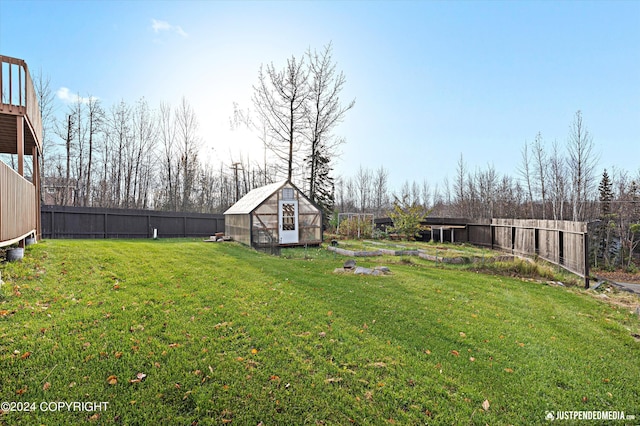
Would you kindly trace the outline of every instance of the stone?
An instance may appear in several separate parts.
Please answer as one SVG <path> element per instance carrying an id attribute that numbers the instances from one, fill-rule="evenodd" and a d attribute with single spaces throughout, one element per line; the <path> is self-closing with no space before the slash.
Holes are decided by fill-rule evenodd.
<path id="1" fill-rule="evenodd" d="M 391 272 L 389 268 L 385 266 L 376 266 L 374 269 L 386 274 Z"/>
<path id="2" fill-rule="evenodd" d="M 344 262 L 343 267 L 346 269 L 353 269 L 356 265 L 356 261 L 352 259 L 349 259 Z"/>
<path id="3" fill-rule="evenodd" d="M 372 269 L 359 266 L 355 269 L 354 274 L 359 275 L 370 275 L 374 272 L 373 271 Z"/>

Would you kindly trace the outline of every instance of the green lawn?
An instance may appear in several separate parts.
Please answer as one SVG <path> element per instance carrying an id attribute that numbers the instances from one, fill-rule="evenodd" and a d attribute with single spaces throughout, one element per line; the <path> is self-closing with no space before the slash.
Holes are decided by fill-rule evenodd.
<path id="1" fill-rule="evenodd" d="M 32 412 L 5 411 L 0 417 L 0 424 L 68 424 L 87 421 L 99 424 L 148 425 L 230 424 L 247 425 L 314 424 L 547 424 L 546 411 L 616 410 L 640 417 L 640 343 L 634 337 L 640 330 L 638 315 L 595 298 L 580 288 L 566 288 L 454 268 L 437 267 L 419 259 L 368 258 L 356 260 L 365 267 L 385 263 L 394 271 L 392 276 L 376 277 L 332 274 L 345 259 L 323 249 L 284 251 L 280 259 L 231 243 L 214 244 L 188 240 L 130 241 L 98 240 L 51 240 L 29 247 L 24 261 L 0 265 L 4 285 L 0 290 L 0 401 L 10 402 L 14 409 L 27 403 Z M 55 408 L 58 402 L 108 402 L 106 410 L 94 411 Z"/>

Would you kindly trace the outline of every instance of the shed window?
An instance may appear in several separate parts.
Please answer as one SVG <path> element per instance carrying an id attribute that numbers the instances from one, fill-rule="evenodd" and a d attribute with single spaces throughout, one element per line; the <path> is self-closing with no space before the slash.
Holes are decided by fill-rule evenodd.
<path id="1" fill-rule="evenodd" d="M 283 223 L 282 227 L 283 231 L 295 231 L 295 204 L 283 203 L 282 206 L 282 219 Z"/>
<path id="2" fill-rule="evenodd" d="M 292 188 L 283 188 L 282 193 L 282 199 L 286 201 L 294 200 L 294 189 Z"/>

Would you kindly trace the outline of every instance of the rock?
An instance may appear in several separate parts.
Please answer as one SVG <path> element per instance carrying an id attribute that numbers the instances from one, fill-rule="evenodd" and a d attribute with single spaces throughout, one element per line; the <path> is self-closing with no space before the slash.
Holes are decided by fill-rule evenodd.
<path id="1" fill-rule="evenodd" d="M 376 270 L 377 270 L 385 274 L 389 273 L 391 272 L 389 268 L 385 266 L 377 266 L 373 269 Z"/>
<path id="2" fill-rule="evenodd" d="M 350 270 L 343 268 L 335 268 L 333 272 L 334 273 L 343 273 L 350 272 Z"/>
<path id="3" fill-rule="evenodd" d="M 343 265 L 344 269 L 353 269 L 356 265 L 356 261 L 352 259 L 348 259 L 350 260 L 346 260 Z"/>
<path id="4" fill-rule="evenodd" d="M 384 275 L 384 271 L 383 273 L 382 271 L 378 269 L 374 269 L 371 274 L 373 276 L 380 276 Z"/>
<path id="5" fill-rule="evenodd" d="M 360 266 L 355 269 L 354 274 L 359 275 L 371 275 L 373 272 L 373 270 L 369 268 L 361 267 Z"/>

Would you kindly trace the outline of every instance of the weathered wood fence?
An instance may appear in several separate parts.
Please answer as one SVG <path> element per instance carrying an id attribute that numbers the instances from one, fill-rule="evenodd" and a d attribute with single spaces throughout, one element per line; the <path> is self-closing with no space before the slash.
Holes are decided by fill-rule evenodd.
<path id="1" fill-rule="evenodd" d="M 41 210 L 42 232 L 42 238 L 87 238 L 91 239 L 100 238 L 151 238 L 155 228 L 159 238 L 196 237 L 207 237 L 213 235 L 217 232 L 224 232 L 224 216 L 220 214 L 207 214 L 142 210 L 113 209 L 57 206 L 43 206 Z"/>
<path id="2" fill-rule="evenodd" d="M 580 276 L 585 278 L 585 284 L 588 288 L 589 264 L 589 251 L 588 222 L 581 222 L 541 220 L 493 219 L 491 225 L 492 247 L 510 251 L 515 254 L 530 255 L 536 255 L 548 261 L 556 264 Z"/>

